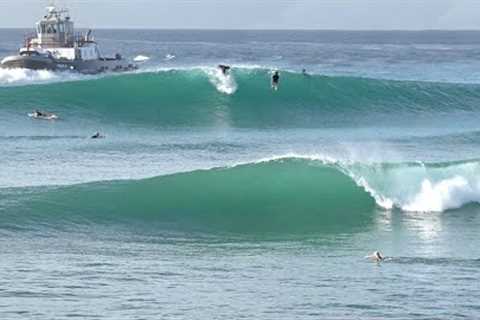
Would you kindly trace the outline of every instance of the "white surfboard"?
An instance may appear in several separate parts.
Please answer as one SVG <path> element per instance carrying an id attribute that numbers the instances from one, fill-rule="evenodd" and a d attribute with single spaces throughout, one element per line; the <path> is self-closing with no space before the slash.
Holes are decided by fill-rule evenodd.
<path id="1" fill-rule="evenodd" d="M 41 115 L 38 115 L 38 114 L 34 112 L 35 113 L 28 113 L 28 116 L 34 119 L 45 120 L 57 120 L 58 118 L 58 116 L 54 114 L 50 113 L 45 113 Z"/>

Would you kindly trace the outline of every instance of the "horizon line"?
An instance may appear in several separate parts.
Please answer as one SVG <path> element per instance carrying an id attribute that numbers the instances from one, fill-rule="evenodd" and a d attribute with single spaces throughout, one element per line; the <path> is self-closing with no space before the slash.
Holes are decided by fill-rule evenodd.
<path id="1" fill-rule="evenodd" d="M 77 29 L 109 30 L 146 30 L 159 31 L 163 30 L 168 31 L 313 31 L 348 32 L 433 32 L 441 31 L 446 32 L 480 32 L 480 29 L 439 29 L 435 28 L 427 29 L 343 29 L 327 28 L 323 29 L 305 28 L 293 28 L 289 29 L 271 28 L 172 28 L 150 27 L 97 27 L 77 26 Z M 4 27 L 0 27 L 0 29 L 6 29 L 10 30 L 19 29 L 36 29 L 33 27 L 14 27 L 6 26 Z"/>

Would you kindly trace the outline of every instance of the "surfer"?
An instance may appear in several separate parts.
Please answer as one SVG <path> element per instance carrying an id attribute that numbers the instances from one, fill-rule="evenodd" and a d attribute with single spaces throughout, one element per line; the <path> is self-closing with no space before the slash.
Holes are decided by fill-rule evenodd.
<path id="1" fill-rule="evenodd" d="M 306 72 L 308 71 L 304 68 L 303 70 L 302 68 L 302 75 L 306 77 L 309 77 L 310 75 L 310 74 Z"/>
<path id="2" fill-rule="evenodd" d="M 385 260 L 385 257 L 378 251 L 376 251 L 372 254 L 366 257 L 367 258 L 375 262 L 381 262 Z"/>
<path id="3" fill-rule="evenodd" d="M 278 71 L 275 71 L 273 75 L 272 76 L 272 89 L 276 91 L 278 90 L 279 80 L 280 82 L 280 76 Z"/>
<path id="4" fill-rule="evenodd" d="M 41 111 L 37 109 L 36 108 L 33 112 L 28 114 L 28 116 L 35 119 L 48 120 L 54 120 L 58 119 L 58 116 L 52 113 L 44 111 Z"/>
<path id="5" fill-rule="evenodd" d="M 227 75 L 231 68 L 230 66 L 221 64 L 217 66 L 219 67 L 218 68 L 222 71 L 223 75 Z"/>
<path id="6" fill-rule="evenodd" d="M 33 112 L 34 117 L 42 117 L 47 115 L 37 109 Z"/>
<path id="7" fill-rule="evenodd" d="M 94 135 L 91 136 L 91 139 L 98 139 L 103 138 L 105 137 L 101 135 L 100 132 L 97 131 Z"/>

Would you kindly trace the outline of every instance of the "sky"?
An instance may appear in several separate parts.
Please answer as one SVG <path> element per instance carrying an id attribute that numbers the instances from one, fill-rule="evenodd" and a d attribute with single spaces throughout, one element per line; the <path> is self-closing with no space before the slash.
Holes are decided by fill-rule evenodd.
<path id="1" fill-rule="evenodd" d="M 432 29 L 455 30 L 480 30 L 480 0 L 54 0 L 59 7 L 68 7 L 72 17 L 78 27 L 99 28 L 109 28 L 222 29 L 327 29 L 350 30 L 421 30 Z M 32 27 L 39 18 L 44 15 L 45 7 L 53 0 L 0 0 L 0 27 Z"/>

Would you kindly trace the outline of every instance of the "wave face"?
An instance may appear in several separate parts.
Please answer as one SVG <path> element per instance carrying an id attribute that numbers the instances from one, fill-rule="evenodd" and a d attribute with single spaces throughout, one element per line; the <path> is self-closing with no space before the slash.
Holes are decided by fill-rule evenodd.
<path id="1" fill-rule="evenodd" d="M 335 230 L 338 228 L 346 230 L 364 225 L 371 217 L 371 211 L 375 206 L 374 200 L 348 177 L 331 166 L 313 165 L 306 160 L 298 159 L 282 159 L 261 163 L 249 164 L 231 168 L 224 168 L 190 172 L 136 181 L 126 181 L 98 183 L 56 188 L 34 194 L 28 193 L 27 200 L 17 207 L 14 219 L 34 216 L 42 221 L 45 219 L 53 223 L 60 221 L 88 221 L 114 223 L 140 221 L 172 228 L 178 228 L 191 230 L 200 229 L 235 232 L 287 232 L 298 233 Z"/>
<path id="2" fill-rule="evenodd" d="M 442 211 L 480 202 L 480 161 L 475 161 L 426 165 L 417 163 L 395 164 L 344 164 L 306 157 L 274 159 L 232 167 L 188 172 L 135 181 L 119 181 L 95 183 L 45 189 L 4 190 L 1 211 L 11 212 L 8 220 L 5 213 L 3 223 L 22 226 L 32 221 L 40 225 L 57 224 L 62 222 L 83 223 L 144 223 L 157 227 L 178 229 L 249 233 L 263 232 L 282 233 L 335 232 L 349 232 L 361 229 L 373 222 L 376 210 L 395 209 L 419 212 Z"/>
<path id="3" fill-rule="evenodd" d="M 287 71 L 281 73 L 281 83 L 279 92 L 272 92 L 270 85 L 270 71 L 265 69 L 233 68 L 232 76 L 224 77 L 216 68 L 192 68 L 167 70 L 91 78 L 86 76 L 80 81 L 72 81 L 72 75 L 45 74 L 16 71 L 17 80 L 5 80 L 17 86 L 0 86 L 0 104 L 3 110 L 28 111 L 35 107 L 53 109 L 58 113 L 80 117 L 92 117 L 108 122 L 128 122 L 160 126 L 205 126 L 220 123 L 241 127 L 299 126 L 303 127 L 363 125 L 371 123 L 383 123 L 388 124 L 423 119 L 428 122 L 433 117 L 454 113 L 477 112 L 480 104 L 480 92 L 477 85 L 395 81 L 345 77 L 331 77 L 316 75 L 307 76 Z M 41 88 L 31 85 L 17 85 L 26 83 L 42 83 L 42 78 L 61 82 L 52 84 L 42 84 Z"/>

